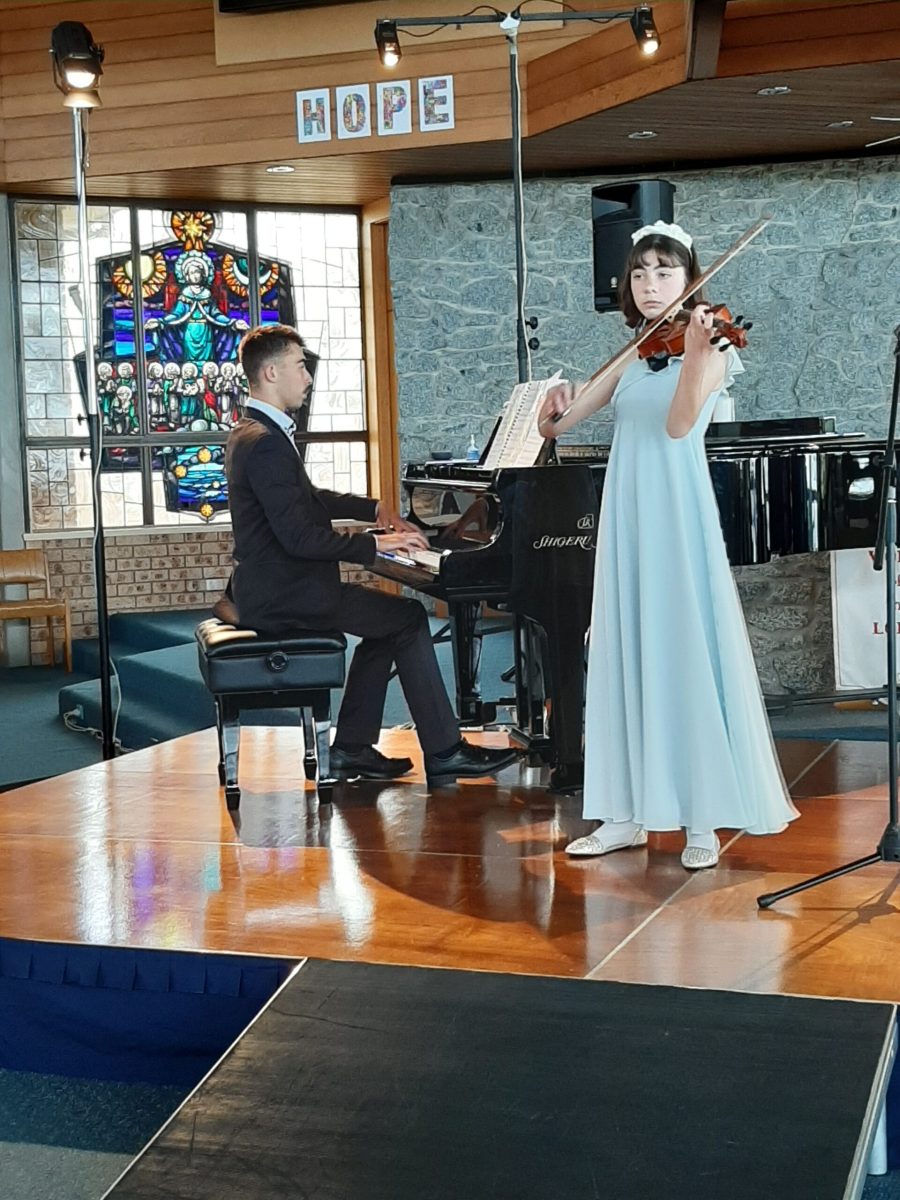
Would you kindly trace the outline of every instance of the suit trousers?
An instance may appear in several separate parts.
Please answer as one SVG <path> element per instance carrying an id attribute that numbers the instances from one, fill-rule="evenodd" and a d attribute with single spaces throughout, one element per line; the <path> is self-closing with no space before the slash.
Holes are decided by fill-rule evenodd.
<path id="1" fill-rule="evenodd" d="M 438 667 L 426 612 L 421 602 L 353 584 L 342 584 L 338 608 L 326 617 L 318 618 L 312 627 L 336 629 L 362 638 L 352 657 L 338 719 L 335 740 L 343 744 L 375 744 L 380 736 L 387 688 L 394 664 L 425 755 L 451 748 L 460 738 L 459 726 Z"/>

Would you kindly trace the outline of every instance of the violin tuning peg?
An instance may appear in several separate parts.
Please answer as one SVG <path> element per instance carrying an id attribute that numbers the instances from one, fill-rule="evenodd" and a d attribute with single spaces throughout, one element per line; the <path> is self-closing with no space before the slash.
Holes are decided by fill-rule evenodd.
<path id="1" fill-rule="evenodd" d="M 748 321 L 744 326 L 743 328 L 748 331 L 753 327 L 753 323 L 752 321 Z"/>
<path id="2" fill-rule="evenodd" d="M 726 341 L 718 347 L 720 353 L 724 353 L 728 350 L 730 346 L 730 342 Z"/>
<path id="3" fill-rule="evenodd" d="M 737 326 L 741 326 L 744 320 L 743 315 L 739 315 L 735 317 L 733 324 Z"/>

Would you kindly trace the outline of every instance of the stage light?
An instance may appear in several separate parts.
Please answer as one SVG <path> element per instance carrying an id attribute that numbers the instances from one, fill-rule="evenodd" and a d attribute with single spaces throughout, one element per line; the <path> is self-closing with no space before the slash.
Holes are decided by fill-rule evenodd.
<path id="1" fill-rule="evenodd" d="M 102 72 L 103 48 L 95 43 L 88 29 L 82 23 L 66 21 L 59 24 L 52 31 L 50 52 L 52 57 L 55 86 L 65 95 L 65 107 L 90 108 L 99 106 L 100 100 L 97 89 Z"/>
<path id="2" fill-rule="evenodd" d="M 375 40 L 382 65 L 389 68 L 395 67 L 401 59 L 401 50 L 397 30 L 396 22 L 392 20 L 377 20 L 375 27 Z"/>
<path id="3" fill-rule="evenodd" d="M 652 10 L 646 6 L 642 6 L 634 10 L 630 20 L 635 38 L 642 52 L 647 55 L 655 54 L 660 46 L 660 37 L 655 25 Z"/>

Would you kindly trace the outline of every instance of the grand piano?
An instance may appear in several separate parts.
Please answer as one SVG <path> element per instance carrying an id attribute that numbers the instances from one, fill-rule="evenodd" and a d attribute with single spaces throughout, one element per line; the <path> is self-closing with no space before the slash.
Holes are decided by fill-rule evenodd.
<path id="1" fill-rule="evenodd" d="M 431 548 L 412 557 L 380 554 L 371 570 L 447 603 L 456 678 L 458 714 L 463 725 L 481 724 L 493 718 L 494 707 L 481 699 L 478 681 L 481 635 L 478 617 L 482 603 L 514 616 L 516 721 L 510 736 L 524 747 L 531 763 L 549 763 L 551 790 L 572 791 L 583 783 L 583 712 L 585 640 L 590 620 L 596 535 L 609 445 L 547 444 L 539 466 L 489 469 L 461 462 L 429 462 L 408 466 L 403 479 L 411 520 L 425 532 Z M 706 437 L 707 456 L 731 565 L 758 565 L 779 556 L 874 545 L 884 443 L 835 432 L 833 418 L 807 418 L 711 424 Z"/>

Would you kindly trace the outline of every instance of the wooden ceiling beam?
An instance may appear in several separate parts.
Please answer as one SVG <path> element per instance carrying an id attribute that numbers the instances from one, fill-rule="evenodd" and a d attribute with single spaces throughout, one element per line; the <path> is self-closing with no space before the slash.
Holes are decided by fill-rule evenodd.
<path id="1" fill-rule="evenodd" d="M 686 71 L 687 81 L 712 78 L 716 77 L 727 0 L 692 0 L 689 21 L 689 40 Z"/>

